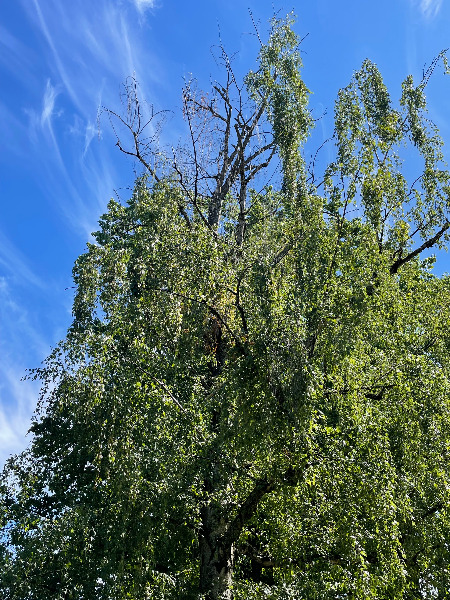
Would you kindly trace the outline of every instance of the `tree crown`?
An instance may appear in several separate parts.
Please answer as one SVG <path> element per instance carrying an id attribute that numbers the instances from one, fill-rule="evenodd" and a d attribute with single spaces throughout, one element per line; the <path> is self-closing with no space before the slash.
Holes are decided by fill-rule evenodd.
<path id="1" fill-rule="evenodd" d="M 393 104 L 376 65 L 367 60 L 339 94 L 335 105 L 334 160 L 319 172 L 317 154 L 308 162 L 303 147 L 313 125 L 291 16 L 273 22 L 268 42 L 261 46 L 256 68 L 239 84 L 225 53 L 225 84 L 215 84 L 210 95 L 201 93 L 192 82 L 183 89 L 183 110 L 189 134 L 187 145 L 165 153 L 145 134 L 149 124 L 133 82 L 127 89 L 128 113 L 108 113 L 118 131 L 118 147 L 144 165 L 147 173 L 137 179 L 132 196 L 125 205 L 111 199 L 93 240 L 74 265 L 74 319 L 66 337 L 33 376 L 43 381 L 41 403 L 32 426 L 33 438 L 29 450 L 9 461 L 1 489 L 1 584 L 11 598 L 219 598 L 433 598 L 448 592 L 448 498 L 450 430 L 449 278 L 435 276 L 424 252 L 448 241 L 449 173 L 443 161 L 442 142 L 426 111 L 424 88 L 443 55 L 438 56 L 417 86 L 409 76 L 403 84 L 399 104 Z M 424 168 L 411 178 L 404 162 L 415 151 Z M 271 165 L 281 170 L 280 184 L 273 183 Z M 259 191 L 253 183 L 262 175 L 268 178 Z"/>

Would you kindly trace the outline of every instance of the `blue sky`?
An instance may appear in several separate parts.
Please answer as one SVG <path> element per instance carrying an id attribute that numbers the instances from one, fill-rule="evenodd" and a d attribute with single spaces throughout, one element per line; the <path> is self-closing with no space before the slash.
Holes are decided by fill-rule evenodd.
<path id="1" fill-rule="evenodd" d="M 315 140 L 319 141 L 331 135 L 333 103 L 339 88 L 345 86 L 366 56 L 377 63 L 394 98 L 398 97 L 401 82 L 409 72 L 419 79 L 423 68 L 439 51 L 450 46 L 450 9 L 448 0 L 316 0 L 295 0 L 289 4 L 260 0 L 199 1 L 192 3 L 176 0 L 17 0 L 0 4 L 0 198 L 0 466 L 10 453 L 22 450 L 29 441 L 25 436 L 38 395 L 37 383 L 20 381 L 27 367 L 36 367 L 64 334 L 71 319 L 72 284 L 71 271 L 74 260 L 83 250 L 110 197 L 117 196 L 125 201 L 139 167 L 119 153 L 107 118 L 96 121 L 100 105 L 118 110 L 121 85 L 128 76 L 135 74 L 144 97 L 158 109 L 167 108 L 173 111 L 163 134 L 164 142 L 175 145 L 184 132 L 179 110 L 182 84 L 192 73 L 206 90 L 211 79 L 219 77 L 211 52 L 220 40 L 230 53 L 236 52 L 235 69 L 243 74 L 253 66 L 258 47 L 249 13 L 250 8 L 263 36 L 275 8 L 282 15 L 292 10 L 298 15 L 297 30 L 300 37 L 308 35 L 302 44 L 305 80 L 312 92 L 311 105 L 316 116 L 329 112 L 318 124 Z M 450 80 L 437 72 L 428 91 L 430 111 L 445 140 L 450 141 L 449 95 Z M 450 270 L 447 256 L 443 256 L 439 271 Z"/>

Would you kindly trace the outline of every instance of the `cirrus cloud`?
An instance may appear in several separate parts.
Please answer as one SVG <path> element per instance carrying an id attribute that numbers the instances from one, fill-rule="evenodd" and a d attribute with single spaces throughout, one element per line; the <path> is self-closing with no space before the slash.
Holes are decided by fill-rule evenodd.
<path id="1" fill-rule="evenodd" d="M 56 90 L 52 85 L 49 79 L 47 81 L 43 99 L 43 104 L 41 116 L 41 125 L 43 126 L 47 124 L 51 125 L 51 119 L 54 113 L 55 101 L 58 94 Z"/>
<path id="2" fill-rule="evenodd" d="M 436 17 L 441 8 L 443 0 L 420 0 L 419 5 L 421 11 L 425 18 L 430 19 Z"/>
<path id="3" fill-rule="evenodd" d="M 142 13 L 143 12 L 147 9 L 152 8 L 156 5 L 154 0 L 134 0 L 134 3 L 138 11 Z"/>

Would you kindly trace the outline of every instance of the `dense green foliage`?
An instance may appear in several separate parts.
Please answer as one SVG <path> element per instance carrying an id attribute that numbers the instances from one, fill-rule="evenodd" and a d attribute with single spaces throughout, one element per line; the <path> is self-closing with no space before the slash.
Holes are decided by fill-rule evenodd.
<path id="1" fill-rule="evenodd" d="M 308 91 L 301 79 L 298 43 L 290 19 L 274 22 L 271 37 L 261 51 L 258 67 L 247 76 L 246 104 L 235 108 L 231 96 L 232 70 L 228 68 L 229 85 L 216 87 L 217 97 L 206 101 L 188 89 L 186 113 L 191 133 L 201 132 L 202 115 L 217 124 L 215 154 L 200 159 L 193 135 L 191 157 L 138 179 L 128 204 L 111 201 L 91 244 L 75 265 L 74 319 L 66 337 L 34 376 L 42 380 L 42 395 L 29 450 L 9 461 L 1 488 L 0 598 L 15 600 L 161 598 L 392 599 L 447 598 L 450 587 L 450 279 L 432 274 L 433 259 L 422 257 L 424 250 L 445 244 L 448 227 L 450 176 L 442 160 L 442 143 L 426 113 L 424 89 L 439 57 L 419 84 L 405 80 L 398 106 L 394 106 L 375 65 L 366 61 L 338 97 L 335 110 L 335 160 L 319 173 L 308 167 L 302 147 L 313 123 L 307 109 Z M 275 150 L 284 171 L 281 183 L 258 192 L 249 188 L 253 176 L 265 174 Z M 273 136 L 261 141 L 261 121 Z M 412 174 L 407 161 L 422 168 Z"/>

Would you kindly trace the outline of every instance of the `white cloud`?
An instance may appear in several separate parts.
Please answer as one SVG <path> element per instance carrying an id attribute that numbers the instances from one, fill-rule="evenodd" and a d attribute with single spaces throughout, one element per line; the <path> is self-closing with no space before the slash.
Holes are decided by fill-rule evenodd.
<path id="1" fill-rule="evenodd" d="M 420 9 L 425 17 L 428 19 L 432 19 L 437 15 L 441 8 L 443 0 L 420 0 Z"/>
<path id="2" fill-rule="evenodd" d="M 145 14 L 159 4 L 156 0 L 98 0 L 94 3 L 83 0 L 73 3 L 56 0 L 20 0 L 39 45 L 32 50 L 8 33 L 0 42 L 0 63 L 11 71 L 27 93 L 18 97 L 18 105 L 9 106 L 3 100 L 0 104 L 0 137 L 8 147 L 8 158 L 19 156 L 26 165 L 28 178 L 35 176 L 36 195 L 46 199 L 46 210 L 51 209 L 56 223 L 69 229 L 67 245 L 73 253 L 97 227 L 98 215 L 104 212 L 106 203 L 116 189 L 128 197 L 129 163 L 120 157 L 108 121 L 104 123 L 104 142 L 95 142 L 97 109 L 103 105 L 120 110 L 119 93 L 126 77 L 135 72 L 144 95 L 156 104 L 155 91 L 167 77 L 157 56 L 147 48 L 146 28 L 140 26 Z M 53 342 L 64 335 L 65 325 L 69 320 L 71 292 L 61 291 L 69 282 L 61 276 L 50 279 L 39 271 L 38 256 L 28 258 L 10 238 L 9 230 L 0 228 L 0 467 L 9 453 L 22 450 L 29 440 L 24 437 L 38 396 L 38 384 L 28 381 L 20 382 L 26 367 L 39 364 Z M 17 219 L 24 217 L 19 210 Z"/>
<path id="3" fill-rule="evenodd" d="M 0 388 L 0 469 L 11 454 L 21 452 L 27 445 L 26 434 L 31 424 L 32 415 L 35 409 L 39 386 L 35 381 L 20 381 L 26 371 L 22 367 L 16 368 L 9 366 L 1 366 L 0 372 L 2 381 Z"/>
<path id="4" fill-rule="evenodd" d="M 17 288 L 13 277 L 0 277 L 0 351 L 2 358 L 0 365 L 0 470 L 9 455 L 23 450 L 28 442 L 25 436 L 30 426 L 31 418 L 35 408 L 39 390 L 39 384 L 34 380 L 21 381 L 26 372 L 26 361 L 31 360 L 32 367 L 39 363 L 48 352 L 49 340 L 46 333 L 42 333 L 37 325 L 35 316 L 17 302 Z M 22 343 L 26 339 L 26 348 Z"/>
<path id="5" fill-rule="evenodd" d="M 98 132 L 98 127 L 96 127 L 93 123 L 89 122 L 87 123 L 85 130 L 85 137 L 84 135 L 85 141 L 83 155 L 84 158 L 89 148 L 90 144 L 92 140 Z"/>
<path id="6" fill-rule="evenodd" d="M 31 89 L 38 84 L 35 66 L 35 58 L 30 47 L 22 42 L 11 34 L 8 30 L 0 25 L 0 62 L 4 68 L 12 74 L 17 79 L 21 81 L 26 88 Z"/>
<path id="7" fill-rule="evenodd" d="M 57 94 L 56 90 L 52 85 L 49 79 L 48 79 L 46 84 L 46 88 L 44 93 L 42 113 L 41 114 L 41 126 L 43 127 L 47 124 L 51 127 L 51 121 L 53 114 L 55 105 L 55 101 L 58 94 Z"/>
<path id="8" fill-rule="evenodd" d="M 60 92 L 54 87 L 48 78 L 42 100 L 42 109 L 36 110 L 27 108 L 23 109 L 28 118 L 28 137 L 35 147 L 43 148 L 46 144 L 46 151 L 40 158 L 45 156 L 45 160 L 48 160 L 49 156 L 56 158 L 59 164 L 62 164 L 62 159 L 57 137 L 54 130 L 53 123 L 53 117 L 61 116 L 62 111 L 55 112 L 55 105 L 56 99 Z"/>
<path id="9" fill-rule="evenodd" d="M 133 73 L 139 82 L 142 96 L 157 104 L 154 91 L 166 76 L 161 70 L 158 58 L 146 49 L 143 36 L 144 31 L 137 24 L 147 9 L 154 8 L 158 3 L 154 0 L 127 0 L 134 10 L 124 10 L 124 0 L 99 0 L 87 9 L 80 10 L 80 5 L 88 6 L 87 0 L 76 3 L 62 3 L 58 0 L 23 0 L 23 4 L 32 23 L 41 34 L 44 49 L 39 55 L 48 62 L 46 69 L 48 80 L 40 106 L 25 111 L 28 118 L 27 134 L 35 152 L 35 166 L 45 173 L 45 177 L 40 177 L 39 185 L 47 197 L 52 199 L 76 232 L 84 236 L 96 228 L 96 221 L 115 189 L 124 185 L 124 176 L 114 168 L 108 169 L 106 180 L 104 166 L 119 160 L 114 138 L 107 119 L 100 122 L 104 129 L 102 143 L 95 144 L 98 129 L 96 121 L 99 108 L 106 106 L 121 112 L 120 100 L 121 84 Z M 85 179 L 80 170 L 89 169 L 89 178 Z M 69 145 L 67 135 L 72 136 Z"/>
<path id="10" fill-rule="evenodd" d="M 152 8 L 156 5 L 155 4 L 154 0 L 134 0 L 134 3 L 139 12 L 143 12 L 147 9 Z"/>
<path id="11" fill-rule="evenodd" d="M 40 25 L 42 31 L 53 54 L 56 67 L 69 95 L 76 106 L 80 108 L 79 100 L 70 79 L 59 53 L 56 47 L 56 43 L 51 35 L 40 6 L 38 0 L 34 0 L 34 4 Z"/>

